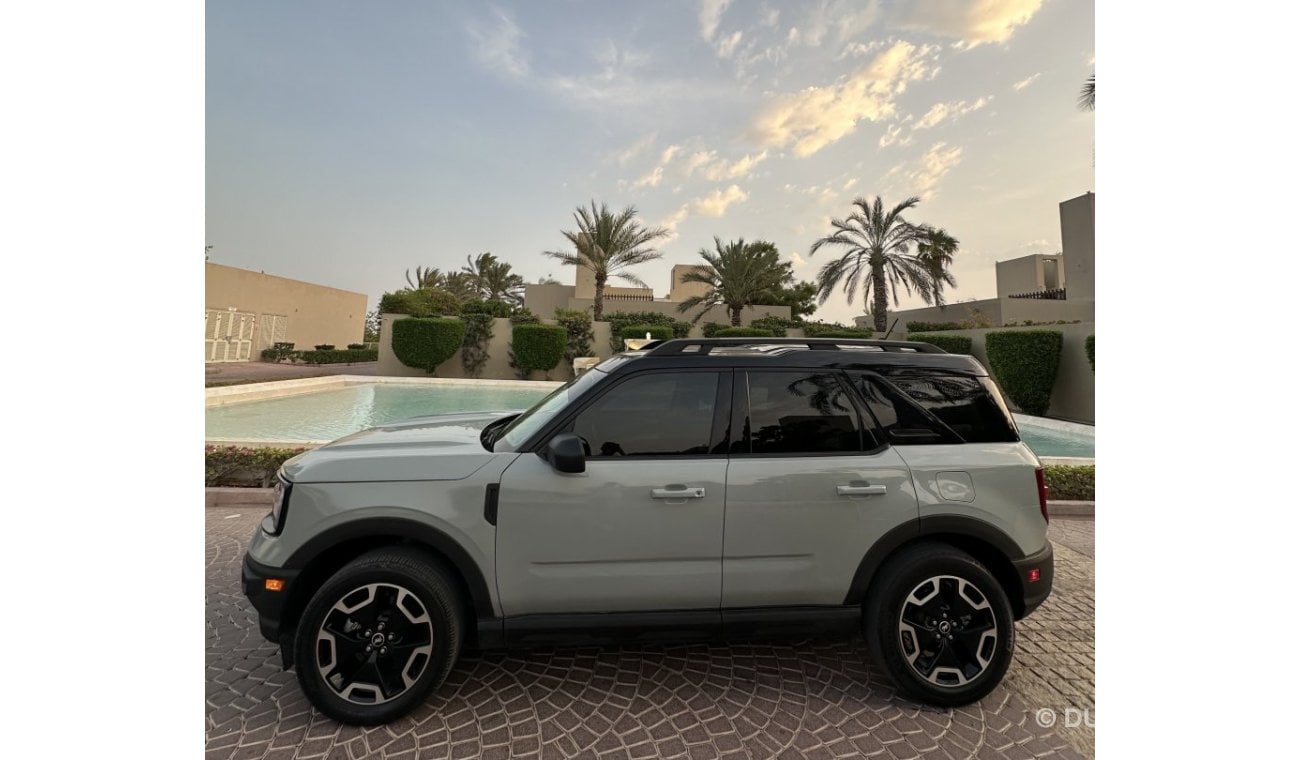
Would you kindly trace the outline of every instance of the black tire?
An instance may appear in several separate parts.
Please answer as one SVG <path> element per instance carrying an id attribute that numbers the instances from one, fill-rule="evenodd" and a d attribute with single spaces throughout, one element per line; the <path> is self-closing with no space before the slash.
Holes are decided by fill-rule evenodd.
<path id="1" fill-rule="evenodd" d="M 1011 607 L 1004 589 L 987 569 L 970 555 L 946 544 L 927 543 L 914 546 L 887 561 L 875 577 L 864 605 L 863 630 L 873 660 L 885 669 L 900 690 L 920 702 L 943 707 L 961 706 L 982 699 L 1000 683 L 1012 661 L 1015 631 Z"/>
<path id="2" fill-rule="evenodd" d="M 433 557 L 410 547 L 389 547 L 372 551 L 345 565 L 319 588 L 305 608 L 297 627 L 294 652 L 297 677 L 305 694 L 317 709 L 334 720 L 351 725 L 378 725 L 397 719 L 419 705 L 447 677 L 460 651 L 465 623 L 462 602 L 455 582 Z"/>

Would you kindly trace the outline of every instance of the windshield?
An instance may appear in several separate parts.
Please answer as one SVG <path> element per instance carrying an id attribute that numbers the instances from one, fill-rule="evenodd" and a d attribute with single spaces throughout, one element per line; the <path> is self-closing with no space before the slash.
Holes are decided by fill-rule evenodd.
<path id="1" fill-rule="evenodd" d="M 544 427 L 572 401 L 584 393 L 604 376 L 603 372 L 592 369 L 561 386 L 514 420 L 498 439 L 494 447 L 495 451 L 515 451 L 537 432 Z"/>

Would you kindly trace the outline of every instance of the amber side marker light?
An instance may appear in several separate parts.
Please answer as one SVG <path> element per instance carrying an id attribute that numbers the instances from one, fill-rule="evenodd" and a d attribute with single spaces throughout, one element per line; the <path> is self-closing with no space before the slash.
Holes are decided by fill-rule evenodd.
<path id="1" fill-rule="evenodd" d="M 1036 582 L 1040 580 L 1041 576 L 1041 572 L 1039 568 L 1034 568 L 1028 571 L 1027 578 L 1029 582 Z M 270 581 L 268 581 L 268 586 L 269 588 Z"/>
<path id="2" fill-rule="evenodd" d="M 273 591 L 277 592 L 283 590 L 284 586 L 284 581 L 280 579 L 267 579 L 265 582 L 265 589 L 269 591 Z"/>

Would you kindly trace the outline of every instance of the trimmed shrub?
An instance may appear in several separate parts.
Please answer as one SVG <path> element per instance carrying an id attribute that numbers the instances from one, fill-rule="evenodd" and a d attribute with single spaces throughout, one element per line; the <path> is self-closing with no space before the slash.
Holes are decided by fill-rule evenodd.
<path id="1" fill-rule="evenodd" d="M 604 320 L 610 324 L 610 347 L 615 352 L 623 351 L 621 332 L 624 327 L 631 325 L 668 325 L 672 331 L 671 337 L 684 338 L 688 336 L 691 327 L 690 323 L 674 319 L 670 315 L 654 312 L 616 312 L 604 314 Z"/>
<path id="2" fill-rule="evenodd" d="M 1095 372 L 1095 335 L 1089 335 L 1086 339 L 1085 345 L 1087 356 L 1091 367 Z"/>
<path id="3" fill-rule="evenodd" d="M 514 325 L 525 324 L 536 324 L 541 322 L 541 319 L 529 309 L 525 307 L 521 307 L 508 317 Z"/>
<path id="4" fill-rule="evenodd" d="M 872 339 L 873 333 L 869 331 L 847 329 L 845 330 L 831 330 L 821 331 L 815 336 L 809 336 L 807 337 L 828 338 L 857 339 Z"/>
<path id="5" fill-rule="evenodd" d="M 465 322 L 459 319 L 443 318 L 409 318 L 394 321 L 392 325 L 392 347 L 395 355 L 405 366 L 423 369 L 433 375 L 437 366 L 449 359 L 463 344 L 466 328 Z"/>
<path id="6" fill-rule="evenodd" d="M 462 305 L 456 297 L 444 291 L 425 289 L 415 290 L 405 289 L 398 291 L 384 294 L 381 298 L 378 311 L 381 313 L 408 314 L 415 317 L 433 317 L 459 314 Z"/>
<path id="7" fill-rule="evenodd" d="M 378 360 L 378 350 L 357 349 L 353 350 L 341 350 L 331 349 L 325 350 L 294 352 L 293 360 L 308 364 L 328 364 L 370 362 Z"/>
<path id="8" fill-rule="evenodd" d="M 465 333 L 461 347 L 462 365 L 469 377 L 478 377 L 489 356 L 487 347 L 493 335 L 493 315 L 489 313 L 475 313 L 465 312 L 461 317 L 465 324 Z"/>
<path id="9" fill-rule="evenodd" d="M 316 351 L 331 351 L 335 350 L 335 344 L 321 344 L 314 347 Z"/>
<path id="10" fill-rule="evenodd" d="M 558 365 L 564 354 L 568 341 L 567 332 L 563 326 L 531 323 L 514 325 L 512 335 L 512 352 L 518 369 L 525 373 L 535 370 L 549 371 Z"/>
<path id="11" fill-rule="evenodd" d="M 1046 465 L 1043 470 L 1050 500 L 1057 500 L 1095 501 L 1095 465 L 1076 466 L 1068 465 Z"/>
<path id="12" fill-rule="evenodd" d="M 938 347 L 949 353 L 960 354 L 972 354 L 972 339 L 966 336 L 909 334 L 905 340 L 929 343 Z"/>
<path id="13" fill-rule="evenodd" d="M 363 343 L 351 343 L 347 345 L 347 350 L 365 350 L 367 347 L 367 345 Z"/>
<path id="14" fill-rule="evenodd" d="M 965 329 L 966 326 L 958 322 L 939 322 L 909 321 L 906 326 L 909 333 L 913 333 L 937 331 L 949 331 Z"/>
<path id="15" fill-rule="evenodd" d="M 716 336 L 717 331 L 729 326 L 713 322 L 707 322 L 702 327 L 702 333 L 705 338 L 711 338 Z"/>
<path id="16" fill-rule="evenodd" d="M 800 323 L 774 316 L 771 316 L 753 320 L 749 326 L 755 328 L 769 330 L 774 337 L 786 337 L 788 328 L 800 327 Z"/>
<path id="17" fill-rule="evenodd" d="M 873 330 L 848 327 L 835 323 L 805 322 L 803 326 L 805 337 L 814 338 L 824 337 L 843 338 L 861 338 L 870 339 L 875 335 Z"/>
<path id="18" fill-rule="evenodd" d="M 1041 416 L 1048 410 L 1059 366 L 1063 337 L 1060 331 L 1028 330 L 1024 331 L 997 331 L 986 334 L 985 345 L 991 371 L 999 384 L 1014 404 L 1024 413 Z"/>
<path id="19" fill-rule="evenodd" d="M 565 328 L 567 336 L 567 344 L 565 354 L 566 363 L 570 368 L 575 358 L 591 356 L 593 336 L 591 314 L 584 310 L 575 310 L 556 308 L 554 316 L 559 325 Z"/>
<path id="20" fill-rule="evenodd" d="M 241 486 L 270 487 L 280 466 L 287 460 L 305 451 L 305 448 L 254 448 L 206 445 L 205 450 L 205 483 L 206 487 L 227 486 Z"/>
<path id="21" fill-rule="evenodd" d="M 473 301 L 462 305 L 461 314 L 487 314 L 496 318 L 509 318 L 515 314 L 517 307 L 504 301 L 494 299 L 492 300 Z"/>
<path id="22" fill-rule="evenodd" d="M 716 331 L 714 337 L 724 338 L 733 337 L 774 337 L 771 331 L 759 328 L 742 326 L 740 327 L 725 327 Z"/>
<path id="23" fill-rule="evenodd" d="M 673 332 L 671 327 L 667 325 L 657 325 L 642 324 L 638 325 L 629 325 L 620 329 L 620 337 L 624 339 L 643 339 L 648 332 L 653 339 L 658 340 L 667 340 L 674 337 Z"/>

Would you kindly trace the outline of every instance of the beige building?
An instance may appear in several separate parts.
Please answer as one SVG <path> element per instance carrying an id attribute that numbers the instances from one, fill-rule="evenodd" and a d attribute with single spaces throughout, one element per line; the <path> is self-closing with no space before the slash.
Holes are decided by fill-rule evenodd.
<path id="1" fill-rule="evenodd" d="M 605 314 L 622 311 L 663 313 L 684 321 L 694 321 L 697 310 L 684 313 L 678 311 L 678 306 L 690 296 L 707 294 L 709 288 L 702 283 L 682 282 L 684 275 L 699 265 L 679 264 L 672 267 L 668 298 L 657 299 L 651 288 L 606 286 L 604 293 L 604 310 Z M 524 305 L 543 319 L 552 319 L 556 309 L 590 310 L 594 305 L 595 283 L 594 273 L 584 267 L 576 267 L 575 284 L 571 286 L 554 284 L 529 284 L 525 286 Z M 788 306 L 762 305 L 745 308 L 742 313 L 742 324 L 747 325 L 755 319 L 772 316 L 788 319 L 791 313 Z M 725 307 L 713 307 L 700 318 L 699 324 L 710 322 L 729 324 L 730 318 Z"/>
<path id="2" fill-rule="evenodd" d="M 259 359 L 261 351 L 276 342 L 291 342 L 301 351 L 322 344 L 332 344 L 341 349 L 363 341 L 367 295 L 208 262 L 205 275 L 205 362 L 249 361 Z"/>
<path id="3" fill-rule="evenodd" d="M 996 263 L 997 297 L 950 304 L 943 307 L 926 307 L 889 313 L 889 325 L 895 325 L 891 337 L 907 332 L 907 322 L 985 322 L 995 327 L 1020 324 L 1026 321 L 1043 322 L 1068 321 L 1093 322 L 1095 313 L 1094 278 L 1095 241 L 1094 237 L 1095 193 L 1090 192 L 1059 204 L 1062 250 L 1060 254 L 1035 254 Z M 871 318 L 865 315 L 854 318 L 858 326 L 871 327 Z"/>

